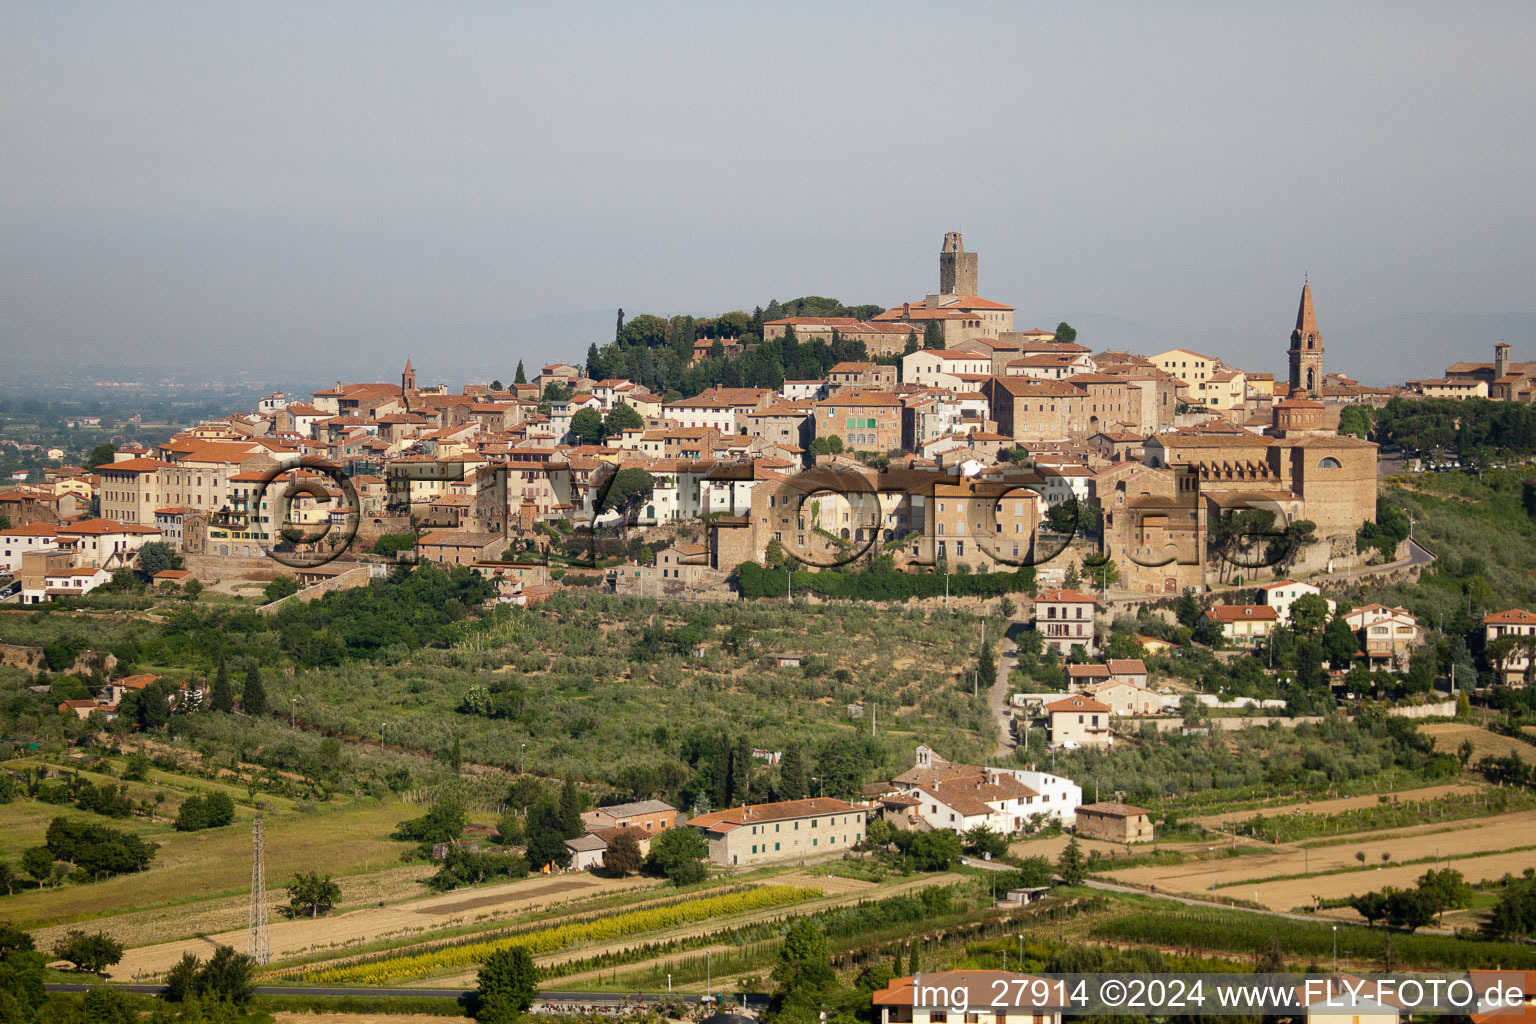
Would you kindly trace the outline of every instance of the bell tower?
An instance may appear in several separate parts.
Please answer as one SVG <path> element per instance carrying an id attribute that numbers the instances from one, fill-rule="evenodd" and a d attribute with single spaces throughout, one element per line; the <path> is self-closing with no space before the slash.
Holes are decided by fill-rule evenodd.
<path id="1" fill-rule="evenodd" d="M 402 374 L 402 393 L 408 394 L 416 390 L 416 375 L 409 358 L 408 358 Z"/>
<path id="2" fill-rule="evenodd" d="M 1289 383 L 1292 394 L 1317 395 L 1322 387 L 1324 350 L 1317 324 L 1312 294 L 1309 283 L 1304 283 L 1295 328 L 1291 335 L 1289 353 Z"/>
<path id="3" fill-rule="evenodd" d="M 979 254 L 964 250 L 961 232 L 953 231 L 945 235 L 939 259 L 940 278 L 939 295 L 977 295 Z"/>

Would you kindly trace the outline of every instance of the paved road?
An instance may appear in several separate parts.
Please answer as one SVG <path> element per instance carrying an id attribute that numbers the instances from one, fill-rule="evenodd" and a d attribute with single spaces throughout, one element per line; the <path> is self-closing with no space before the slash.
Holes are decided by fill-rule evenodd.
<path id="1" fill-rule="evenodd" d="M 298 995 L 307 996 L 407 998 L 440 997 L 459 999 L 473 994 L 473 990 L 452 989 L 274 986 L 257 986 L 255 992 L 259 995 Z M 615 1006 L 627 1000 L 632 1003 L 637 999 L 636 993 L 541 991 L 534 1012 L 545 1005 Z M 637 996 L 642 1001 L 650 1004 L 672 999 L 688 1004 L 695 1003 L 701 998 L 697 995 L 680 993 L 670 996 L 664 993 L 647 993 Z M 113 984 L 112 987 L 131 992 L 155 995 L 163 994 L 164 986 L 147 984 Z M 83 983 L 47 983 L 45 989 L 52 992 L 82 992 L 93 986 Z M 737 996 L 749 1007 L 763 1010 L 768 1004 L 768 997 L 765 993 Z"/>
<path id="2" fill-rule="evenodd" d="M 989 692 L 990 711 L 997 722 L 999 730 L 999 741 L 995 756 L 1005 760 L 1011 758 L 1017 745 L 1012 729 L 1009 700 L 1011 695 L 1010 674 L 1017 662 L 1017 647 L 1013 640 L 1005 635 L 1000 656 L 997 661 L 996 678 Z"/>

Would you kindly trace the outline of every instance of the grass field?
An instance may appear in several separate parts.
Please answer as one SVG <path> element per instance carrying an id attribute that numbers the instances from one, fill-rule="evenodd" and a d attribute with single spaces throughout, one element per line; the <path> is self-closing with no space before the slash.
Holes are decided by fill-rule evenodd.
<path id="1" fill-rule="evenodd" d="M 234 825 L 197 832 L 177 833 L 168 823 L 111 819 L 72 808 L 19 800 L 0 808 L 0 842 L 9 860 L 28 847 L 42 845 L 48 823 L 57 815 L 123 829 L 162 844 L 148 870 L 85 885 L 66 884 L 58 888 L 26 890 L 5 898 L 7 919 L 28 929 L 159 907 L 184 906 L 248 891 L 251 869 L 251 808 L 239 807 Z M 268 889 L 281 887 L 299 871 L 317 870 L 343 876 L 399 867 L 403 844 L 385 838 L 401 820 L 421 814 L 420 805 L 368 800 L 298 809 L 269 816 L 264 821 Z"/>

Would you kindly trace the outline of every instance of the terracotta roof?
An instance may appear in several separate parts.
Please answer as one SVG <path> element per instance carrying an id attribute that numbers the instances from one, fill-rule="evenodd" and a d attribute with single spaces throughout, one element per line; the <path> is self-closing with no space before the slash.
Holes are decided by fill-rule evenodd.
<path id="1" fill-rule="evenodd" d="M 1107 664 L 1113 675 L 1138 674 L 1147 674 L 1146 664 L 1140 659 L 1110 659 Z"/>
<path id="2" fill-rule="evenodd" d="M 1042 591 L 1035 597 L 1035 603 L 1091 603 L 1096 604 L 1096 598 L 1090 594 L 1075 590 L 1062 588 Z"/>
<path id="3" fill-rule="evenodd" d="M 1111 707 L 1089 697 L 1081 695 L 1074 695 L 1063 700 L 1046 705 L 1045 710 L 1050 713 L 1092 712 L 1107 713 L 1111 711 Z"/>
<path id="4" fill-rule="evenodd" d="M 1120 818 L 1152 814 L 1150 810 L 1122 803 L 1110 802 L 1099 802 L 1086 805 L 1081 805 L 1075 809 L 1080 813 L 1084 812 L 1103 816 Z"/>
<path id="5" fill-rule="evenodd" d="M 24 524 L 0 530 L 0 535 L 18 537 L 55 537 L 58 531 L 58 527 L 42 524 Z"/>
<path id="6" fill-rule="evenodd" d="M 1205 612 L 1216 623 L 1227 624 L 1242 621 L 1274 621 L 1278 619 L 1278 611 L 1269 605 L 1216 605 Z"/>
<path id="7" fill-rule="evenodd" d="M 149 472 L 154 472 L 163 467 L 171 466 L 171 464 L 158 459 L 138 457 L 105 464 L 95 467 L 96 471 Z"/>
<path id="8" fill-rule="evenodd" d="M 810 798 L 737 807 L 701 815 L 689 820 L 688 825 L 718 831 L 727 831 L 746 824 L 755 824 L 766 821 L 777 821 L 859 810 L 843 800 L 828 798 Z"/>
<path id="9" fill-rule="evenodd" d="M 1485 625 L 1536 625 L 1536 614 L 1520 609 L 1512 609 L 1485 615 L 1482 620 Z"/>

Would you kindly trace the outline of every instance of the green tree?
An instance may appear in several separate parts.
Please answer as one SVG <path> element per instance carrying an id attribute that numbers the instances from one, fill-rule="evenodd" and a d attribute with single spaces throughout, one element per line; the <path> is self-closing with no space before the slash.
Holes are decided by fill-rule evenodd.
<path id="1" fill-rule="evenodd" d="M 925 832 L 898 833 L 898 842 L 906 839 L 906 853 L 911 857 L 911 866 L 919 871 L 930 872 L 949 870 L 958 862 L 962 851 L 961 839 L 957 833 L 946 829 L 939 829 Z"/>
<path id="2" fill-rule="evenodd" d="M 943 328 L 937 320 L 930 320 L 925 324 L 923 338 L 923 349 L 928 350 L 938 350 L 943 349 L 945 344 Z"/>
<path id="3" fill-rule="evenodd" d="M 298 592 L 299 584 L 295 577 L 285 574 L 276 577 L 266 584 L 263 590 L 264 598 L 267 603 L 274 602 Z"/>
<path id="4" fill-rule="evenodd" d="M 1057 865 L 1057 871 L 1066 885 L 1080 885 L 1086 876 L 1086 870 L 1080 847 L 1074 835 L 1069 841 L 1058 858 Z"/>
<path id="5" fill-rule="evenodd" d="M 1290 622 L 1293 629 L 1299 634 L 1314 635 L 1321 631 L 1328 621 L 1330 613 L 1326 599 L 1317 594 L 1308 593 L 1298 597 L 1290 606 Z"/>
<path id="6" fill-rule="evenodd" d="M 241 696 L 242 708 L 247 716 L 258 717 L 267 714 L 267 698 L 264 686 L 261 680 L 259 664 L 253 661 L 248 664 Z"/>
<path id="7" fill-rule="evenodd" d="M 474 1017 L 483 1024 L 516 1024 L 533 1003 L 537 993 L 537 971 L 529 951 L 524 946 L 512 946 L 491 952 L 483 961 L 478 973 Z"/>
<path id="8" fill-rule="evenodd" d="M 808 794 L 808 790 L 802 746 L 795 742 L 787 744 L 780 761 L 778 785 L 776 789 L 776 796 L 782 800 L 796 800 L 805 798 Z"/>
<path id="9" fill-rule="evenodd" d="M 140 572 L 151 578 L 159 572 L 183 568 L 183 560 L 168 543 L 158 541 L 154 541 L 145 544 L 139 549 L 136 560 L 137 567 Z"/>
<path id="10" fill-rule="evenodd" d="M 752 745 L 746 734 L 739 734 L 731 751 L 730 772 L 731 802 L 739 804 L 747 802 L 749 796 L 752 759 Z"/>
<path id="11" fill-rule="evenodd" d="M 563 839 L 574 839 L 585 833 L 585 827 L 581 817 L 582 799 L 572 776 L 568 773 L 564 780 L 559 799 L 559 821 Z"/>
<path id="12" fill-rule="evenodd" d="M 1536 936 L 1536 876 L 1528 869 L 1525 877 L 1506 879 L 1504 888 L 1491 910 L 1484 929 L 1494 936 L 1508 939 L 1521 940 Z"/>
<path id="13" fill-rule="evenodd" d="M 86 459 L 85 468 L 90 469 L 112 464 L 118 449 L 111 442 L 103 442 L 93 446 Z"/>
<path id="14" fill-rule="evenodd" d="M 523 361 L 520 359 L 515 370 L 514 383 L 519 384 L 526 384 L 527 382 Z"/>
<path id="15" fill-rule="evenodd" d="M 219 712 L 228 713 L 232 711 L 234 706 L 234 696 L 227 659 L 220 659 L 210 695 L 212 709 Z"/>
<path id="16" fill-rule="evenodd" d="M 224 1002 L 241 1008 L 249 1003 L 254 993 L 253 974 L 256 962 L 250 955 L 236 952 L 231 946 L 219 945 L 210 960 L 200 969 L 197 981 L 197 995 L 206 1001 Z"/>
<path id="17" fill-rule="evenodd" d="M 71 929 L 53 945 L 53 953 L 56 959 L 64 960 L 74 964 L 77 970 L 93 973 L 98 973 L 121 960 L 123 953 L 123 945 L 101 931 L 91 936 L 78 929 Z"/>
<path id="18" fill-rule="evenodd" d="M 545 801 L 530 811 L 530 823 L 527 833 L 526 855 L 532 869 L 542 869 L 546 864 L 564 868 L 571 862 L 571 852 L 567 846 L 558 822 L 558 810 L 553 801 Z"/>
<path id="19" fill-rule="evenodd" d="M 605 869 L 621 878 L 639 871 L 643 864 L 643 856 L 638 841 L 627 829 L 618 833 L 609 844 L 604 854 L 603 865 Z"/>
<path id="20" fill-rule="evenodd" d="M 47 846 L 39 846 L 25 849 L 21 856 L 21 865 L 23 870 L 41 885 L 46 884 L 51 876 L 55 862 L 55 858 Z"/>
<path id="21" fill-rule="evenodd" d="M 290 912 L 296 916 L 304 914 L 314 918 L 331 911 L 341 896 L 340 886 L 328 875 L 321 875 L 317 872 L 301 873 L 297 874 L 287 888 L 290 898 L 289 904 Z"/>
<path id="22" fill-rule="evenodd" d="M 1434 895 L 1415 889 L 1390 891 L 1387 895 L 1387 917 L 1391 924 L 1405 929 L 1411 933 L 1420 927 L 1425 927 L 1433 921 L 1438 910 Z"/>
<path id="23" fill-rule="evenodd" d="M 974 854 L 995 858 L 1000 857 L 1007 853 L 1009 843 L 1005 836 L 983 825 L 978 825 L 967 831 L 965 838 L 966 847 Z"/>
<path id="24" fill-rule="evenodd" d="M 171 1002 L 182 1002 L 190 997 L 195 998 L 197 994 L 200 972 L 200 960 L 195 954 L 188 952 L 166 973 L 164 980 L 165 987 L 162 997 Z"/>
<path id="25" fill-rule="evenodd" d="M 618 514 L 622 536 L 627 540 L 627 530 L 636 513 L 653 492 L 656 480 L 651 474 L 643 469 L 631 467 L 618 470 L 599 486 L 598 497 L 594 505 L 594 514 L 599 515 L 611 511 Z"/>
<path id="26" fill-rule="evenodd" d="M 1328 623 L 1324 630 L 1322 641 L 1323 650 L 1333 667 L 1339 669 L 1346 667 L 1352 661 L 1359 650 L 1359 643 L 1355 633 L 1344 620 L 1342 616 L 1335 616 Z"/>
<path id="27" fill-rule="evenodd" d="M 1066 322 L 1062 321 L 1056 326 L 1054 341 L 1058 343 L 1076 343 L 1078 336 L 1076 329 Z"/>
<path id="28" fill-rule="evenodd" d="M 13 867 L 7 862 L 0 862 L 0 886 L 5 889 L 7 895 L 13 895 L 15 886 L 20 878 Z"/>
<path id="29" fill-rule="evenodd" d="M 571 418 L 569 430 L 580 444 L 601 444 L 604 438 L 603 418 L 600 411 L 592 407 L 587 407 L 577 411 Z"/>
<path id="30" fill-rule="evenodd" d="M 183 585 L 183 592 L 189 600 L 196 601 L 198 597 L 204 588 L 203 584 L 195 577 L 189 577 Z"/>
<path id="31" fill-rule="evenodd" d="M 819 994 L 828 988 L 836 979 L 831 965 L 826 935 L 812 921 L 800 917 L 792 923 L 778 952 L 773 970 L 773 977 L 783 993 L 802 991 Z"/>
<path id="32" fill-rule="evenodd" d="M 708 846 L 702 835 L 693 828 L 682 826 L 665 831 L 652 840 L 650 853 L 646 862 L 648 869 L 668 879 L 675 885 L 681 886 L 701 881 L 708 875 L 703 861 L 708 855 Z"/>
<path id="33" fill-rule="evenodd" d="M 1102 590 L 1110 588 L 1119 580 L 1120 572 L 1116 564 L 1107 554 L 1091 554 L 1084 557 L 1083 564 L 1083 578 Z"/>
<path id="34" fill-rule="evenodd" d="M 606 416 L 603 423 L 605 437 L 613 437 L 627 430 L 637 430 L 644 427 L 644 420 L 634 408 L 626 404 L 617 404 Z"/>

